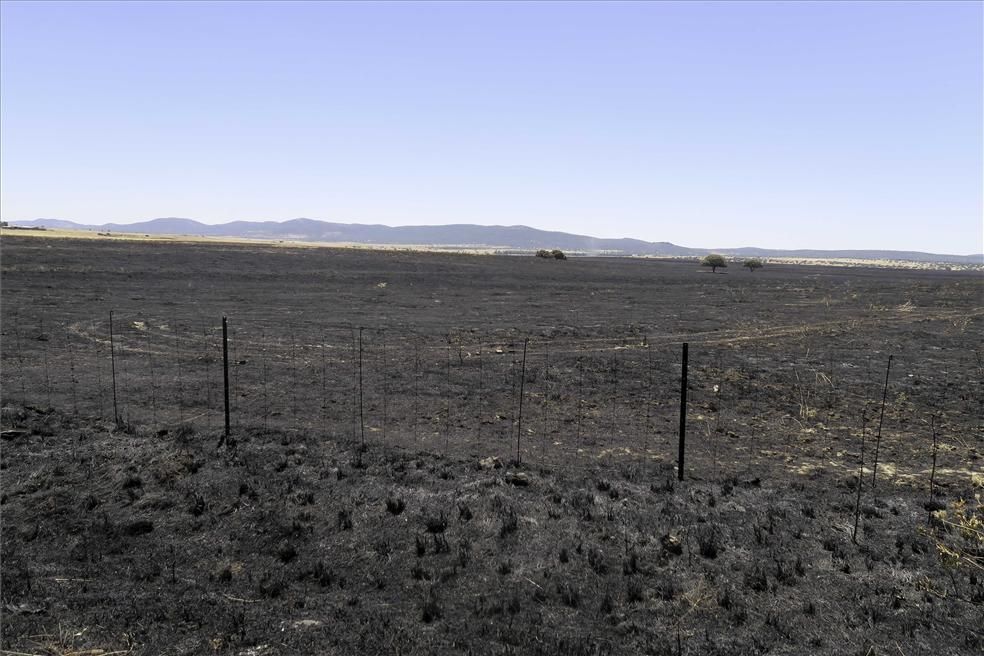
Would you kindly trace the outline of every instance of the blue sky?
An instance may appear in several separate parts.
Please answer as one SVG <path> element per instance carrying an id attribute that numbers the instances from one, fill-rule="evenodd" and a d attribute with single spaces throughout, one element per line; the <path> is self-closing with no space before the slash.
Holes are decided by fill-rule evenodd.
<path id="1" fill-rule="evenodd" d="M 961 253 L 981 252 L 984 177 L 982 4 L 977 2 L 683 3 L 154 3 L 4 2 L 0 6 L 0 212 L 4 219 L 61 218 L 90 222 L 129 222 L 168 215 L 211 222 L 304 218 L 395 225 L 452 223 L 517 224 L 609 237 L 627 236 L 703 247 L 751 245 L 782 248 L 889 248 Z"/>

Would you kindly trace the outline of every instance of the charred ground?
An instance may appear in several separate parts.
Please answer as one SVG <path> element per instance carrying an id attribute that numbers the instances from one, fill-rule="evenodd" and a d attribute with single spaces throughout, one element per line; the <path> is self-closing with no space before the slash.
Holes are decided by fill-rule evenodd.
<path id="1" fill-rule="evenodd" d="M 984 586 L 980 567 L 981 376 L 982 280 L 973 274 L 777 266 L 712 276 L 691 263 L 593 259 L 556 260 L 418 253 L 87 242 L 3 237 L 3 649 L 28 653 L 65 653 L 87 649 L 159 653 L 979 653 Z M 217 399 L 207 402 L 209 375 L 191 330 L 224 314 L 238 326 L 234 445 L 218 449 Z M 859 537 L 852 542 L 862 413 L 876 413 L 887 354 L 897 366 L 884 422 L 881 479 L 873 490 L 866 470 Z M 689 340 L 695 359 L 687 481 L 677 483 L 673 463 L 678 346 Z M 125 422 L 107 416 L 102 321 L 112 308 L 118 317 L 126 371 Z M 366 327 L 368 447 L 362 452 L 352 425 L 352 327 Z M 529 336 L 534 345 L 527 374 L 528 421 L 520 465 L 515 458 L 514 405 L 518 347 Z M 927 510 L 932 427 L 939 427 L 937 515 Z M 316 348 L 334 346 L 329 387 L 318 389 Z M 412 346 L 423 349 L 425 363 L 411 376 Z M 142 372 L 155 352 L 160 358 L 153 382 Z M 179 348 L 158 351 L 154 336 L 173 339 Z M 441 367 L 448 352 L 454 367 L 450 386 Z M 425 388 L 415 404 L 408 391 L 413 380 Z M 583 368 L 589 383 L 574 389 Z"/>

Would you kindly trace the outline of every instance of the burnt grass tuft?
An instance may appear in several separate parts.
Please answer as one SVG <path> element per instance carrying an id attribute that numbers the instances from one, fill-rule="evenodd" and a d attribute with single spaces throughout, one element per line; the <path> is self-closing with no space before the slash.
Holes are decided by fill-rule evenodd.
<path id="1" fill-rule="evenodd" d="M 389 513 L 395 516 L 400 515 L 404 510 L 406 506 L 404 501 L 400 498 L 391 497 L 386 500 L 386 508 Z"/>

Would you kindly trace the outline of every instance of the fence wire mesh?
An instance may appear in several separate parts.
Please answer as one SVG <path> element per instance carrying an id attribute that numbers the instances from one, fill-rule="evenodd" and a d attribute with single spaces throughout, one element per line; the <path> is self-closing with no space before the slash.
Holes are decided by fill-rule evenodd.
<path id="1" fill-rule="evenodd" d="M 682 335 L 654 340 L 638 329 L 607 337 L 574 328 L 543 330 L 528 336 L 515 329 L 415 330 L 409 326 L 373 327 L 317 324 L 287 316 L 277 321 L 229 318 L 230 404 L 233 431 L 305 431 L 344 443 L 370 443 L 481 458 L 514 459 L 546 467 L 612 466 L 675 461 L 679 407 Z M 915 352 L 869 343 L 829 344 L 815 334 L 789 337 L 691 342 L 687 414 L 688 476 L 753 476 L 765 461 L 799 469 L 857 467 L 862 429 L 873 440 L 880 426 L 880 457 L 887 475 L 913 475 L 928 469 L 932 419 L 952 445 L 980 446 L 984 413 L 984 363 L 981 350 L 925 347 Z M 176 311 L 172 317 L 127 313 L 58 325 L 40 314 L 3 316 L 2 384 L 5 403 L 53 407 L 79 415 L 119 420 L 122 424 L 174 430 L 186 427 L 208 434 L 223 429 L 222 329 L 220 319 Z M 940 451 L 940 468 L 967 467 L 953 448 Z M 887 389 L 884 385 L 889 354 L 893 358 Z"/>

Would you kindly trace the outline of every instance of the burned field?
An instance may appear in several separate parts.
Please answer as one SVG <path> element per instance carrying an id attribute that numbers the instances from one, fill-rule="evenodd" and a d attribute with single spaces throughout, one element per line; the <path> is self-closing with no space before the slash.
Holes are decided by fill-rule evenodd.
<path id="1" fill-rule="evenodd" d="M 979 273 L 782 266 L 712 275 L 692 263 L 621 259 L 531 258 L 195 244 L 95 242 L 3 237 L 2 649 L 22 653 L 68 653 L 94 649 L 138 653 L 666 653 L 979 653 L 984 643 L 984 529 L 981 525 L 984 289 Z M 687 458 L 682 483 L 676 475 L 682 343 L 688 342 Z M 229 318 L 231 436 L 223 446 L 222 316 Z"/>

